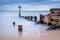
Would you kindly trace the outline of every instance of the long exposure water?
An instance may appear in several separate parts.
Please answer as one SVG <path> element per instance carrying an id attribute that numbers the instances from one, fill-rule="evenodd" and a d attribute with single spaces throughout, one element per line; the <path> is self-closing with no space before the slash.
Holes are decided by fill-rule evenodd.
<path id="1" fill-rule="evenodd" d="M 59 30 L 55 30 L 47 31 L 45 30 L 49 27 L 47 25 L 43 24 L 36 24 L 36 22 L 27 20 L 22 18 L 19 18 L 18 13 L 19 12 L 0 12 L 0 40 L 60 40 L 60 31 Z M 39 21 L 39 16 L 40 14 L 44 14 L 45 15 L 49 13 L 50 12 L 22 12 L 21 15 L 24 16 L 37 16 L 38 18 Z M 20 32 L 18 31 L 18 25 L 24 25 L 22 26 L 23 30 L 24 31 Z M 17 23 L 15 24 L 17 25 L 13 26 L 13 22 Z"/>

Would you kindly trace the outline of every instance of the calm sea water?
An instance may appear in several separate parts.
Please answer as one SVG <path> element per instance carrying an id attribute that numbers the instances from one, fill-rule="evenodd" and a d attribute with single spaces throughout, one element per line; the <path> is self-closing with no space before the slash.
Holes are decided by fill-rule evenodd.
<path id="1" fill-rule="evenodd" d="M 27 20 L 22 18 L 19 18 L 18 13 L 19 12 L 0 12 L 0 40 L 60 40 L 60 30 L 55 30 L 51 31 L 53 30 L 49 31 L 44 30 L 48 28 L 48 26 L 47 25 L 41 24 L 34 24 L 37 22 Z M 31 12 L 21 12 L 21 15 L 24 16 L 37 16 L 38 18 L 39 21 L 39 15 L 41 14 L 45 15 L 49 13 L 50 12 L 33 12 L 29 11 Z M 18 25 L 24 25 L 22 26 L 23 30 L 24 31 L 20 32 L 18 31 Z M 14 27 L 13 25 L 12 21 L 13 23 L 13 20 L 16 24 Z"/>
<path id="2" fill-rule="evenodd" d="M 6 34 L 8 33 L 9 34 L 8 30 L 7 32 L 8 28 L 11 33 L 14 33 L 10 31 L 11 30 L 13 25 L 12 24 L 13 21 L 17 22 L 16 23 L 16 25 L 20 24 L 24 25 L 25 21 L 21 19 L 20 20 L 18 14 L 20 13 L 17 12 L 0 12 L 0 34 L 4 34 L 4 29 Z M 40 14 L 44 14 L 45 15 L 49 13 L 50 12 L 33 12 L 29 11 L 31 12 L 21 12 L 21 15 L 24 16 L 37 16 L 38 18 L 39 21 L 39 16 Z M 29 24 L 31 23 L 27 23 Z M 23 23 L 23 21 L 24 21 L 24 22 Z M 29 26 L 30 25 L 28 25 L 28 26 Z M 9 28 L 10 28 L 11 29 L 9 29 Z"/>
<path id="3" fill-rule="evenodd" d="M 50 13 L 49 11 L 24 11 L 20 13 L 22 14 L 20 15 L 25 16 L 37 16 L 38 18 L 37 20 L 39 20 L 39 17 L 40 14 L 46 15 Z M 0 18 L 5 17 L 17 17 L 19 13 L 17 12 L 0 12 Z"/>

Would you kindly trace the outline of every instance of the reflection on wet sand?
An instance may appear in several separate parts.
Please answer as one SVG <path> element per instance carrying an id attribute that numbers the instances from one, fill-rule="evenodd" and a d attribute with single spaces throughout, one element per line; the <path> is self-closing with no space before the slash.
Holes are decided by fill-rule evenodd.
<path id="1" fill-rule="evenodd" d="M 22 40 L 22 32 L 20 30 L 18 33 L 18 39 L 21 40 Z"/>

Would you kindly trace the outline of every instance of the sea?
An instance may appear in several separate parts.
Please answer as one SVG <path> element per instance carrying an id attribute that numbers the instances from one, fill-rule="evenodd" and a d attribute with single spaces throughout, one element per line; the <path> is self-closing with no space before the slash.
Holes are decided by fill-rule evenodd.
<path id="1" fill-rule="evenodd" d="M 37 16 L 37 20 L 39 20 L 40 14 L 45 15 L 50 14 L 50 12 L 48 11 L 22 11 L 21 14 L 21 16 Z M 18 17 L 19 16 L 19 12 L 0 12 L 0 18 L 5 17 Z"/>
<path id="2" fill-rule="evenodd" d="M 19 18 L 19 12 L 0 12 L 0 35 L 4 35 L 4 33 L 9 34 L 9 32 L 8 31 L 10 31 L 12 33 L 11 31 L 12 31 L 12 27 L 13 27 L 13 22 L 15 22 L 16 23 L 16 27 L 17 25 L 22 24 L 22 25 L 27 24 L 26 20 L 24 21 L 22 18 Z M 49 11 L 23 11 L 21 12 L 21 16 L 37 16 L 37 21 L 39 21 L 39 18 L 40 18 L 40 14 L 42 14 L 42 15 L 47 15 L 49 13 Z M 32 25 L 33 23 L 30 22 L 30 23 L 28 23 L 29 24 L 31 23 Z M 26 26 L 30 26 L 30 25 L 26 25 Z M 9 30 L 7 31 L 7 30 Z M 28 20 L 27 20 L 28 21 Z M 35 25 L 35 24 L 34 24 Z M 11 27 L 11 28 L 10 28 Z M 9 28 L 10 28 L 10 29 Z M 5 30 L 5 31 L 4 30 Z M 10 31 L 11 30 L 11 31 Z M 15 32 L 16 32 L 16 31 Z"/>
<path id="3" fill-rule="evenodd" d="M 34 21 L 32 21 L 19 17 L 19 12 L 0 12 L 0 40 L 60 40 L 60 31 L 58 30 L 49 30 L 51 31 L 46 30 L 49 26 L 46 24 L 36 24 L 36 22 Z M 21 14 L 21 16 L 37 16 L 37 21 L 39 21 L 40 15 L 40 14 L 45 15 L 49 14 L 51 12 L 47 11 L 22 11 Z M 18 29 L 18 25 L 22 25 L 22 31 L 19 31 Z M 15 22 L 15 25 L 13 25 L 13 22 Z"/>

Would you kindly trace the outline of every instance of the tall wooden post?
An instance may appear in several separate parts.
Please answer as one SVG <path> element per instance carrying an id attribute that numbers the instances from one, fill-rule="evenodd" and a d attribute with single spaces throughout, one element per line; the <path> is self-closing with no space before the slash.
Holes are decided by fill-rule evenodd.
<path id="1" fill-rule="evenodd" d="M 44 17 L 41 13 L 40 16 L 40 23 L 44 23 L 43 21 L 44 19 Z"/>
<path id="2" fill-rule="evenodd" d="M 19 8 L 19 18 L 21 15 L 21 6 L 17 7 Z"/>
<path id="3" fill-rule="evenodd" d="M 22 31 L 22 25 L 18 25 L 18 31 Z"/>
<path id="4" fill-rule="evenodd" d="M 37 21 L 37 16 L 34 16 L 34 21 Z"/>
<path id="5" fill-rule="evenodd" d="M 51 17 L 52 19 L 51 14 L 49 14 L 47 15 L 48 19 L 48 25 L 51 25 Z"/>
<path id="6" fill-rule="evenodd" d="M 59 23 L 60 21 L 60 8 L 59 10 L 59 14 L 58 12 L 59 15 L 58 19 L 59 17 Z"/>

